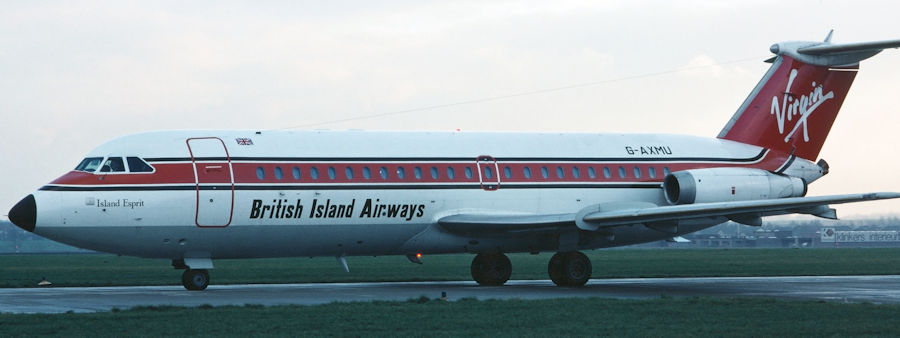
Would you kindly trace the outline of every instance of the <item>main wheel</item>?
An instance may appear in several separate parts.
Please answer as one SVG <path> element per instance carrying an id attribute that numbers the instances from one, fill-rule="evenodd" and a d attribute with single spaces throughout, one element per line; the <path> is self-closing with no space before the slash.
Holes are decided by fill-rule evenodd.
<path id="1" fill-rule="evenodd" d="M 210 279 L 208 271 L 204 269 L 188 269 L 183 272 L 182 278 L 182 283 L 184 287 L 188 290 L 193 291 L 200 291 L 206 289 L 209 284 Z"/>
<path id="2" fill-rule="evenodd" d="M 496 286 L 501 285 L 508 281 L 511 275 L 511 263 L 507 256 L 501 253 L 480 253 L 474 258 L 471 265 L 471 273 L 474 280 L 480 285 Z"/>
<path id="3" fill-rule="evenodd" d="M 548 273 L 551 280 L 555 284 L 559 286 L 563 286 L 567 285 L 566 283 L 564 269 L 565 258 L 565 254 L 558 252 L 553 255 L 550 260 L 548 266 Z"/>
<path id="4" fill-rule="evenodd" d="M 587 256 L 580 252 L 572 252 L 568 254 L 567 261 L 564 269 L 569 286 L 584 286 L 590 278 L 592 273 L 592 265 L 590 260 Z"/>
<path id="5" fill-rule="evenodd" d="M 575 251 L 573 252 L 557 253 L 552 257 L 548 266 L 548 270 L 551 279 L 557 286 L 583 286 L 590 279 L 592 272 L 592 266 L 588 257 L 580 252 Z"/>

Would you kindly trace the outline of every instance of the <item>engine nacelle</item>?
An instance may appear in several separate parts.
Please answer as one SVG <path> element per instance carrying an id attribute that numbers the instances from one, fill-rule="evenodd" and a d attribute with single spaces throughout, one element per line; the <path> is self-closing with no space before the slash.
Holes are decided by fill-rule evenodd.
<path id="1" fill-rule="evenodd" d="M 663 187 L 667 201 L 671 204 L 684 204 L 769 199 L 804 196 L 807 191 L 807 185 L 805 181 L 799 178 L 774 174 L 764 170 L 748 168 L 709 168 L 674 172 L 666 176 Z"/>

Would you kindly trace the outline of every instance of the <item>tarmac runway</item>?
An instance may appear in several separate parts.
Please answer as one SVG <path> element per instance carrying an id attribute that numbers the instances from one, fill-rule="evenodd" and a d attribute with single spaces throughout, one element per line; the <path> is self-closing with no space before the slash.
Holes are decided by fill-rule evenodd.
<path id="1" fill-rule="evenodd" d="M 885 303 L 900 303 L 900 276 L 825 276 L 821 277 L 743 277 L 594 279 L 581 288 L 558 287 L 548 280 L 528 280 L 510 281 L 505 286 L 481 287 L 470 281 L 432 282 L 340 283 L 225 285 L 211 285 L 205 292 L 187 291 L 180 286 L 91 287 L 41 288 L 14 288 L 0 289 L 0 313 L 48 313 L 109 311 L 113 308 L 125 309 L 137 306 L 170 305 L 191 307 L 209 304 L 214 306 L 256 304 L 267 306 L 289 304 L 309 305 L 336 302 L 360 302 L 378 300 L 405 300 L 418 297 L 439 298 L 444 291 L 449 301 L 470 297 L 481 299 L 531 299 L 600 297 L 604 298 L 649 299 L 667 295 L 675 297 L 765 297 L 782 299 Z"/>

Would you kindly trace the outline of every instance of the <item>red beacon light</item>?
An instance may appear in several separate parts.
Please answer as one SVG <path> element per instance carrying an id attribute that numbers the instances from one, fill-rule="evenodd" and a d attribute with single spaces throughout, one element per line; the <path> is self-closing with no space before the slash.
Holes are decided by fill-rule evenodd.
<path id="1" fill-rule="evenodd" d="M 418 264 L 423 264 L 422 260 L 421 262 L 422 254 L 423 253 L 416 253 L 414 254 L 410 254 L 406 255 L 407 258 L 410 262 Z"/>

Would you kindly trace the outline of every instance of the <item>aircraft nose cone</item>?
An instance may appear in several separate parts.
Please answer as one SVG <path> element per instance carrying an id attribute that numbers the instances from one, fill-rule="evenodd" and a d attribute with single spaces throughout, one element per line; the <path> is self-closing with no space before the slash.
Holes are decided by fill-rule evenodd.
<path id="1" fill-rule="evenodd" d="M 34 231 L 36 222 L 36 203 L 33 195 L 29 194 L 10 209 L 8 216 L 11 222 L 21 228 L 32 233 Z"/>

